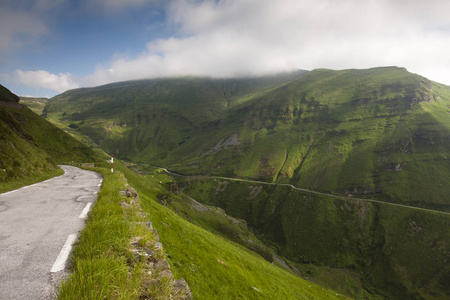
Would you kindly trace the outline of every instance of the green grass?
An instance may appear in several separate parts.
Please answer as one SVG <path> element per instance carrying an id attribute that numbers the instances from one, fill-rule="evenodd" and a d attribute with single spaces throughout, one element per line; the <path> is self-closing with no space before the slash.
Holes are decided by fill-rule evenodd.
<path id="1" fill-rule="evenodd" d="M 157 196 L 165 193 L 164 185 L 158 183 L 164 178 L 157 178 L 158 182 L 152 181 L 136 175 L 125 169 L 121 169 L 126 175 L 129 183 L 137 189 L 140 195 L 141 205 L 148 214 L 158 231 L 171 265 L 176 277 L 182 277 L 188 282 L 195 299 L 234 299 L 238 298 L 249 299 L 331 299 L 343 296 L 336 296 L 336 293 L 306 281 L 290 273 L 271 264 L 258 255 L 241 246 L 211 232 L 201 228 L 187 221 L 171 210 L 158 203 Z"/>
<path id="2" fill-rule="evenodd" d="M 183 278 L 187 281 L 195 299 L 283 299 L 346 299 L 338 294 L 313 283 L 308 282 L 266 261 L 260 256 L 238 245 L 186 221 L 168 208 L 159 204 L 156 196 L 168 191 L 158 182 L 168 178 L 163 176 L 150 180 L 135 174 L 117 162 L 116 169 L 125 174 L 128 183 L 138 191 L 142 208 L 149 214 L 149 218 L 158 231 L 170 264 L 176 278 Z M 143 277 L 141 265 L 137 264 L 130 270 L 131 255 L 127 250 L 131 236 L 137 234 L 131 230 L 130 219 L 125 218 L 120 202 L 119 190 L 125 187 L 125 178 L 116 171 L 113 175 L 106 169 L 97 169 L 104 177 L 99 196 L 88 218 L 86 226 L 75 246 L 72 261 L 73 272 L 67 281 L 63 282 L 58 291 L 59 299 L 137 299 L 142 291 L 142 283 Z M 168 299 L 161 296 L 168 292 L 156 291 L 155 299 Z"/>
<path id="3" fill-rule="evenodd" d="M 158 168 L 144 166 L 140 166 L 139 172 L 145 172 L 147 178 L 163 186 L 165 190 L 158 194 L 156 196 L 160 203 L 169 208 L 181 217 L 187 220 L 191 223 L 229 240 L 239 244 L 255 252 L 260 255 L 269 262 L 273 262 L 273 251 L 257 238 L 249 228 L 244 220 L 235 219 L 225 214 L 223 210 L 215 206 L 209 206 L 201 205 L 193 199 L 187 196 L 182 192 L 185 182 L 179 183 L 179 179 L 176 180 Z"/>
<path id="4" fill-rule="evenodd" d="M 18 96 L 14 94 L 5 87 L 1 85 L 0 86 L 0 101 L 11 102 L 19 102 L 19 98 Z"/>
<path id="5" fill-rule="evenodd" d="M 47 98 L 40 98 L 24 97 L 20 97 L 20 102 L 21 104 L 25 104 L 28 107 L 34 112 L 39 115 L 41 115 L 49 99 Z"/>
<path id="6" fill-rule="evenodd" d="M 21 186 L 44 180 L 57 175 L 61 175 L 62 171 L 57 166 L 56 164 L 72 162 L 96 162 L 98 159 L 91 149 L 65 133 L 57 127 L 41 117 L 37 115 L 24 106 L 19 105 L 14 107 L 0 105 L 0 192 L 17 188 Z"/>
<path id="7" fill-rule="evenodd" d="M 96 88 L 69 91 L 50 100 L 44 111 L 48 118 L 77 134 L 86 134 L 106 151 L 126 160 L 162 166 L 185 174 L 209 174 L 281 182 L 331 194 L 372 199 L 450 212 L 449 192 L 450 170 L 449 160 L 450 138 L 450 88 L 408 72 L 404 68 L 388 67 L 363 70 L 314 70 L 300 77 L 236 80 L 212 80 L 204 78 L 182 78 L 118 83 Z M 340 275 L 324 275 L 325 267 L 351 273 L 351 288 L 341 287 L 343 292 L 358 295 L 356 287 L 361 286 L 368 294 L 379 293 L 393 298 L 444 297 L 449 293 L 442 284 L 448 276 L 448 269 L 443 267 L 449 238 L 441 231 L 434 241 L 409 237 L 410 222 L 430 221 L 432 236 L 437 227 L 448 228 L 448 219 L 434 218 L 422 211 L 417 216 L 407 209 L 397 211 L 398 215 L 389 215 L 389 206 L 338 200 L 316 195 L 295 194 L 285 188 L 264 187 L 254 198 L 255 185 L 232 183 L 221 194 L 214 191 L 224 183 L 209 182 L 195 183 L 192 196 L 206 204 L 219 206 L 234 217 L 246 220 L 250 228 L 262 239 L 297 264 L 315 263 L 321 270 L 316 277 L 334 287 L 332 281 Z M 231 228 L 214 217 L 189 212 L 189 204 L 167 192 L 166 185 L 143 183 L 136 179 L 149 209 L 166 213 L 166 208 L 160 208 L 151 201 L 161 202 L 161 196 L 169 195 L 168 207 L 202 228 L 225 237 L 246 234 L 243 228 Z M 417 270 L 424 260 L 435 275 Z M 237 136 L 238 144 L 221 145 L 233 136 Z M 425 254 L 429 245 L 436 254 L 429 260 Z M 182 226 L 162 221 L 171 228 L 162 227 L 162 231 Z M 173 233 L 168 233 L 170 246 L 178 237 Z M 418 250 L 419 256 L 407 251 L 407 247 Z M 179 269 L 188 271 L 184 263 Z M 398 240 L 407 246 L 398 246 Z M 173 219 L 168 211 L 166 218 Z"/>
<path id="8" fill-rule="evenodd" d="M 285 257 L 301 270 L 303 275 L 323 285 L 336 290 L 351 297 L 402 299 L 418 297 L 449 299 L 450 292 L 444 283 L 450 271 L 446 263 L 450 246 L 450 234 L 445 230 L 437 229 L 450 227 L 450 214 L 430 212 L 380 203 L 364 202 L 360 200 L 341 199 L 295 191 L 288 187 L 266 185 L 220 179 L 197 179 L 185 184 L 184 192 L 203 203 L 220 206 L 233 217 L 245 219 L 250 227 L 262 238 L 277 249 L 279 254 Z M 258 186 L 259 194 L 253 193 Z"/>
<path id="9" fill-rule="evenodd" d="M 197 174 L 211 174 L 289 183 L 325 192 L 366 197 L 436 209 L 450 210 L 446 196 L 450 189 L 445 183 L 450 180 L 448 158 L 450 121 L 448 115 L 450 104 L 450 87 L 435 83 L 396 66 L 363 70 L 348 70 L 336 71 L 324 69 L 314 70 L 302 76 L 298 74 L 262 78 L 218 80 L 203 78 L 160 79 L 119 83 L 95 88 L 70 91 L 51 99 L 45 109 L 46 116 L 61 127 L 72 125 L 71 132 L 88 136 L 106 151 L 126 160 L 165 166 L 182 173 Z M 223 141 L 237 135 L 238 145 L 219 146 Z"/>
<path id="10" fill-rule="evenodd" d="M 141 268 L 139 264 L 130 270 L 129 261 L 133 260 L 132 254 L 128 252 L 130 238 L 133 236 L 129 220 L 124 219 L 122 208 L 119 204 L 122 200 L 119 194 L 119 189 L 125 189 L 125 179 L 118 174 L 112 174 L 105 169 L 96 169 L 104 178 L 98 198 L 89 215 L 86 226 L 79 237 L 74 249 L 71 266 L 73 271 L 68 280 L 62 283 L 58 291 L 58 299 L 139 299 L 139 290 L 142 279 Z"/>

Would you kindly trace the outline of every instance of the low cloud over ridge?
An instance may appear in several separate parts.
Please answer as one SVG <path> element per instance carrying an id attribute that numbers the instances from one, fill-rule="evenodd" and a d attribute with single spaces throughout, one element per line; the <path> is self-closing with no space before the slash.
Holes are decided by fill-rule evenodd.
<path id="1" fill-rule="evenodd" d="M 311 69 L 322 67 L 335 69 L 360 68 L 389 65 L 398 65 L 442 83 L 450 84 L 448 52 L 450 48 L 450 20 L 446 15 L 450 8 L 450 3 L 435 0 L 427 1 L 392 1 L 388 0 L 374 1 L 347 0 L 339 1 L 320 0 L 308 1 L 284 0 L 262 0 L 258 1 L 238 0 L 203 1 L 173 0 L 165 6 L 165 20 L 167 28 L 171 28 L 171 35 L 148 41 L 144 51 L 136 55 L 117 55 L 108 62 L 100 62 L 91 74 L 77 79 L 66 72 L 54 75 L 61 86 L 91 86 L 124 80 L 186 75 L 228 77 L 245 74 L 254 75 L 289 70 L 294 68 Z M 136 0 L 135 5 L 142 5 L 145 1 Z"/>

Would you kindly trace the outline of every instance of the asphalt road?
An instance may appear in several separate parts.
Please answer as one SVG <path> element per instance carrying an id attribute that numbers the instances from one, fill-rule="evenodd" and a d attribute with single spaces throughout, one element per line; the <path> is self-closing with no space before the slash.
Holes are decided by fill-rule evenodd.
<path id="1" fill-rule="evenodd" d="M 65 174 L 55 178 L 0 195 L 0 299 L 51 299 L 55 297 L 54 292 L 56 283 L 65 276 L 65 261 L 55 262 L 70 235 L 74 237 L 83 228 L 88 204 L 93 202 L 97 197 L 102 178 L 96 173 L 69 166 L 61 166 Z"/>

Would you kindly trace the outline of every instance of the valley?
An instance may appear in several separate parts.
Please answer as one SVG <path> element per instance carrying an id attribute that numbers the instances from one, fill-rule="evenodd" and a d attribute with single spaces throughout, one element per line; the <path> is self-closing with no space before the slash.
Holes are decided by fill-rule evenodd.
<path id="1" fill-rule="evenodd" d="M 307 189 L 373 199 L 439 210 L 449 210 L 444 200 L 449 191 L 450 168 L 441 168 L 442 164 L 448 165 L 447 155 L 449 146 L 447 112 L 448 88 L 397 67 L 365 70 L 315 70 L 306 74 L 279 77 L 248 80 L 172 79 L 161 79 L 70 91 L 51 99 L 44 109 L 44 114 L 50 120 L 77 134 L 87 135 L 94 142 L 107 151 L 122 159 L 165 166 L 175 171 L 188 174 L 207 174 L 290 183 Z"/>
<path id="2" fill-rule="evenodd" d="M 296 191 L 289 187 L 273 186 L 222 179 L 193 180 L 185 184 L 184 192 L 203 203 L 222 207 L 226 212 L 234 217 L 246 220 L 249 227 L 271 245 L 277 249 L 277 253 L 288 259 L 294 267 L 306 273 L 304 265 L 311 264 L 349 270 L 356 279 L 358 274 L 364 274 L 360 282 L 360 286 L 369 285 L 375 287 L 378 294 L 388 298 L 407 299 L 418 297 L 427 298 L 427 290 L 445 289 L 445 275 L 448 271 L 443 263 L 448 259 L 447 251 L 449 236 L 447 231 L 437 232 L 434 228 L 445 228 L 450 220 L 450 216 L 446 213 L 425 211 L 414 208 L 395 206 L 386 203 L 362 201 L 362 200 L 328 196 Z M 347 288 L 344 284 L 338 291 L 342 292 Z M 318 282 L 326 287 L 330 282 Z M 446 291 L 440 297 L 446 298 Z"/>
<path id="3" fill-rule="evenodd" d="M 158 175 L 153 178 L 146 178 L 132 171 L 116 159 L 114 172 L 110 172 L 110 163 L 105 161 L 110 157 L 80 134 L 74 134 L 81 142 L 34 113 L 19 101 L 18 97 L 0 85 L 0 164 L 3 168 L 0 184 L 1 191 L 7 191 L 62 174 L 57 164 L 73 164 L 101 174 L 103 178 L 97 198 L 85 222 L 85 227 L 80 233 L 65 269 L 69 274 L 56 291 L 58 299 L 128 299 L 163 298 L 186 299 L 191 294 L 183 292 L 187 280 L 196 299 L 251 298 L 272 299 L 276 297 L 318 299 L 347 299 L 343 295 L 303 279 L 266 261 L 260 256 L 228 239 L 231 227 L 233 232 L 242 232 L 256 242 L 257 238 L 251 234 L 243 223 L 228 216 L 218 208 L 207 209 L 209 213 L 197 215 L 198 224 L 193 224 L 160 203 L 168 194 L 179 199 L 178 203 L 194 212 L 183 200 L 187 198 L 183 195 L 177 196 L 170 188 L 157 182 L 168 181 L 167 176 Z M 44 209 L 49 208 L 50 201 L 41 200 L 37 192 L 28 201 L 35 202 Z M 34 269 L 28 274 L 17 274 L 16 282 L 27 282 L 26 275 L 42 277 Z M 5 193 L 13 203 L 19 203 L 25 200 L 13 198 L 21 193 L 13 191 Z M 9 205 L 4 200 L 0 210 L 1 215 L 8 214 Z M 255 250 L 270 251 L 262 243 L 257 242 Z M 55 231 L 46 231 L 44 239 L 54 239 Z M 213 225 L 227 230 L 225 235 L 213 230 Z M 15 297 L 21 294 L 13 289 L 5 291 Z M 5 235 L 5 247 L 15 247 Z M 29 225 L 21 224 L 26 232 L 33 232 Z M 195 203 L 196 207 L 204 211 L 202 204 Z M 55 277 L 49 273 L 48 279 L 54 282 Z M 166 250 L 162 251 L 159 234 Z M 134 198 L 127 196 L 129 191 L 133 191 Z M 7 278 L 2 278 L 2 284 L 7 284 Z M 46 260 L 54 257 L 44 254 Z M 42 219 L 49 219 L 46 212 Z M 237 223 L 229 227 L 229 221 Z M 76 184 L 70 188 L 81 188 Z M 33 191 L 24 186 L 25 191 Z M 57 213 L 56 218 L 64 217 Z M 8 220 L 7 227 L 13 224 Z M 151 226 L 152 222 L 158 230 Z M 170 262 L 171 270 L 167 269 Z"/>
<path id="4" fill-rule="evenodd" d="M 324 69 L 303 71 L 253 78 L 218 79 L 194 77 L 152 79 L 117 83 L 98 87 L 70 90 L 48 100 L 41 115 L 93 148 L 99 148 L 119 159 L 126 161 L 142 175 L 132 181 L 146 190 L 143 177 L 159 188 L 158 192 L 149 191 L 157 204 L 197 226 L 251 250 L 270 262 L 286 262 L 291 271 L 302 277 L 350 297 L 360 299 L 450 299 L 448 286 L 450 250 L 450 210 L 450 88 L 398 67 L 383 67 L 363 70 L 352 69 L 339 71 Z M 192 276 L 185 264 L 173 261 L 185 278 Z M 171 171 L 161 181 L 163 169 L 149 166 L 162 166 Z"/>
<path id="5" fill-rule="evenodd" d="M 427 212 L 450 215 L 450 212 L 441 211 L 422 208 L 413 206 L 409 206 L 395 203 L 385 202 L 377 200 L 365 198 L 357 198 L 349 196 L 342 196 L 330 194 L 325 193 L 301 188 L 295 186 L 291 184 L 261 181 L 235 178 L 214 176 L 200 175 L 183 175 L 172 172 L 164 168 L 160 168 L 165 172 L 170 175 L 191 180 L 202 180 L 216 179 L 220 180 L 241 182 L 243 183 L 275 186 L 286 187 L 290 188 L 293 190 L 298 191 L 309 194 L 318 195 L 345 200 L 362 201 L 364 202 L 379 203 L 405 208 Z"/>

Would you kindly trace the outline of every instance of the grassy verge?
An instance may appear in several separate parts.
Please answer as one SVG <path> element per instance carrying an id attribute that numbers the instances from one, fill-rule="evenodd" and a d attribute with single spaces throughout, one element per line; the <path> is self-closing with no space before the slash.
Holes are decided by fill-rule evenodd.
<path id="1" fill-rule="evenodd" d="M 90 214 L 86 225 L 77 242 L 73 253 L 71 267 L 73 272 L 66 281 L 60 285 L 58 292 L 58 299 L 142 299 L 142 295 L 152 299 L 161 299 L 170 294 L 172 282 L 168 280 L 159 280 L 158 270 L 147 272 L 152 259 L 164 259 L 164 253 L 155 248 L 156 234 L 148 227 L 146 215 L 139 212 L 136 205 L 126 196 L 120 195 L 119 191 L 126 190 L 126 179 L 121 172 L 112 173 L 107 170 L 98 168 L 93 170 L 101 173 L 104 178 L 98 198 Z M 152 255 L 144 254 L 143 248 L 148 252 Z M 142 249 L 141 253 L 135 249 Z M 175 297 L 172 299 L 182 299 Z"/>
<path id="2" fill-rule="evenodd" d="M 131 234 L 130 226 L 123 217 L 123 213 L 120 201 L 119 189 L 125 189 L 125 179 L 119 174 L 112 174 L 103 169 L 94 170 L 98 171 L 104 178 L 98 198 L 87 220 L 87 224 L 80 236 L 75 248 L 72 259 L 73 272 L 67 281 L 62 284 L 58 292 L 59 299 L 138 299 L 139 276 L 134 272 L 129 275 L 127 261 L 132 259 L 127 252 L 127 248 Z"/>
<path id="3" fill-rule="evenodd" d="M 140 195 L 142 208 L 148 213 L 152 222 L 157 228 L 163 243 L 175 276 L 184 278 L 188 282 L 195 299 L 343 299 L 344 297 L 320 286 L 302 279 L 268 262 L 262 257 L 244 247 L 212 233 L 189 222 L 159 203 L 158 196 L 167 193 L 167 189 L 160 178 L 153 180 L 137 175 L 125 168 L 118 166 L 125 174 L 130 184 L 137 189 Z M 173 201 L 178 201 L 175 196 Z"/>
<path id="4" fill-rule="evenodd" d="M 150 281 L 148 272 L 144 272 L 147 261 L 138 259 L 129 249 L 130 241 L 133 237 L 140 236 L 145 247 L 150 247 L 154 242 L 153 232 L 141 227 L 130 226 L 135 222 L 147 222 L 147 215 L 158 232 L 166 254 L 160 254 L 167 259 L 176 278 L 183 278 L 187 281 L 195 299 L 344 299 L 345 297 L 313 283 L 304 280 L 266 261 L 260 256 L 235 243 L 201 228 L 187 221 L 168 208 L 160 204 L 157 196 L 167 192 L 165 185 L 138 175 L 129 170 L 118 162 L 115 162 L 115 174 L 103 169 L 96 169 L 104 178 L 99 196 L 88 218 L 85 230 L 81 234 L 75 248 L 72 259 L 73 274 L 60 286 L 58 293 L 60 299 L 174 299 L 169 297 L 170 283 L 164 280 L 160 285 L 145 285 Z M 118 192 L 124 189 L 127 182 L 138 191 L 142 209 L 148 214 L 136 214 L 132 209 L 128 211 L 123 209 L 123 199 Z"/>

